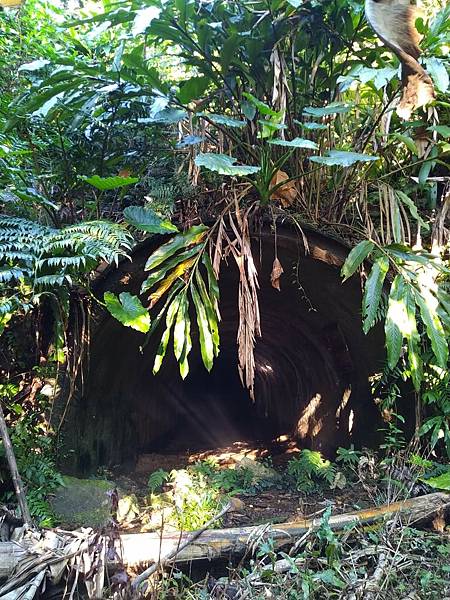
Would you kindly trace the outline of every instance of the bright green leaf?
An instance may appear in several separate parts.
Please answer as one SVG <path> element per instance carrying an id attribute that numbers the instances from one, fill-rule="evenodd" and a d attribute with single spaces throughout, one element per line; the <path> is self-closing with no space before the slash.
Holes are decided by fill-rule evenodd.
<path id="1" fill-rule="evenodd" d="M 392 136 L 393 137 L 398 140 L 405 144 L 410 151 L 415 155 L 417 156 L 418 154 L 418 150 L 416 145 L 413 139 L 410 137 L 406 135 L 398 133 L 393 133 Z"/>
<path id="2" fill-rule="evenodd" d="M 168 344 L 170 337 L 171 330 L 175 317 L 177 313 L 180 301 L 180 296 L 176 296 L 172 301 L 167 310 L 166 319 L 166 327 L 162 336 L 160 342 L 155 358 L 153 369 L 153 373 L 154 375 L 158 373 L 161 367 L 163 360 L 165 356 Z"/>
<path id="3" fill-rule="evenodd" d="M 239 176 L 253 174 L 259 171 L 260 167 L 244 165 L 234 165 L 237 159 L 223 154 L 205 153 L 201 153 L 196 158 L 194 163 L 198 166 L 202 166 L 210 170 L 218 173 L 222 175 Z"/>
<path id="4" fill-rule="evenodd" d="M 380 157 L 365 154 L 338 150 L 329 150 L 326 156 L 312 156 L 308 159 L 314 162 L 331 166 L 336 166 L 349 167 L 358 162 L 369 162 L 378 160 Z"/>
<path id="5" fill-rule="evenodd" d="M 443 490 L 450 491 L 450 468 L 448 471 L 436 477 L 425 479 L 421 479 L 427 484 L 434 488 Z"/>
<path id="6" fill-rule="evenodd" d="M 269 143 L 271 144 L 293 148 L 301 148 L 317 150 L 320 147 L 316 143 L 310 140 L 297 137 L 290 141 L 280 139 L 276 140 L 270 140 Z"/>
<path id="7" fill-rule="evenodd" d="M 444 125 L 434 125 L 436 126 L 431 126 L 426 129 L 429 131 L 435 131 L 440 135 L 445 138 L 450 138 L 450 126 Z"/>
<path id="8" fill-rule="evenodd" d="M 419 307 L 421 316 L 425 326 L 427 335 L 431 343 L 432 349 L 438 364 L 442 368 L 446 368 L 448 357 L 448 346 L 446 336 L 441 322 L 437 312 L 437 301 L 429 290 L 422 290 L 422 293 L 418 292 L 415 293 L 416 302 Z"/>
<path id="9" fill-rule="evenodd" d="M 195 284 L 192 284 L 190 288 L 195 307 L 196 308 L 197 322 L 199 330 L 200 345 L 202 360 L 207 370 L 210 371 L 213 365 L 214 353 L 214 346 L 212 334 L 209 328 L 209 325 L 206 310 L 201 298 L 196 288 Z"/>
<path id="10" fill-rule="evenodd" d="M 404 296 L 404 281 L 402 275 L 397 275 L 391 287 L 388 304 L 388 308 L 385 323 L 385 343 L 387 351 L 388 363 L 389 368 L 392 369 L 396 366 L 401 355 L 404 334 L 407 334 L 408 323 L 408 319 Z"/>
<path id="11" fill-rule="evenodd" d="M 98 175 L 94 175 L 90 177 L 82 176 L 79 178 L 93 186 L 99 190 L 104 191 L 114 190 L 119 188 L 137 183 L 140 179 L 133 177 L 123 177 L 119 176 L 109 177 L 99 177 Z"/>
<path id="12" fill-rule="evenodd" d="M 180 89 L 178 95 L 178 100 L 183 104 L 189 104 L 192 100 L 200 98 L 209 86 L 211 81 L 208 77 L 203 76 L 201 77 L 194 77 L 184 82 L 180 85 Z"/>
<path id="13" fill-rule="evenodd" d="M 371 252 L 374 248 L 374 243 L 369 240 L 363 240 L 356 245 L 351 251 L 348 256 L 341 270 L 341 276 L 346 280 L 354 274 L 359 267 Z"/>
<path id="14" fill-rule="evenodd" d="M 448 72 L 445 63 L 442 59 L 435 57 L 429 57 L 425 59 L 426 69 L 430 75 L 434 82 L 438 90 L 443 93 L 446 93 L 448 89 L 450 81 Z"/>
<path id="15" fill-rule="evenodd" d="M 125 220 L 130 224 L 138 229 L 151 233 L 158 233 L 162 234 L 175 232 L 178 231 L 177 227 L 168 221 L 161 218 L 151 209 L 147 207 L 135 206 L 130 206 L 125 208 L 123 212 Z"/>
<path id="16" fill-rule="evenodd" d="M 363 300 L 363 327 L 364 333 L 367 333 L 375 323 L 379 307 L 385 278 L 389 268 L 389 259 L 385 256 L 381 256 L 375 261 L 365 285 Z"/>
<path id="17" fill-rule="evenodd" d="M 191 228 L 187 231 L 177 235 L 154 251 L 147 260 L 144 270 L 149 271 L 154 269 L 165 261 L 172 257 L 179 250 L 188 248 L 201 242 L 204 238 L 208 227 L 201 225 L 191 227 Z"/>
<path id="18" fill-rule="evenodd" d="M 111 315 L 124 325 L 143 333 L 147 333 L 150 327 L 150 316 L 148 312 L 141 303 L 138 297 L 134 296 L 127 292 L 122 292 L 118 297 L 114 294 L 110 292 L 105 292 L 104 296 L 104 300 L 107 309 Z"/>
<path id="19" fill-rule="evenodd" d="M 303 113 L 314 117 L 321 117 L 339 113 L 340 114 L 346 113 L 350 111 L 353 107 L 353 105 L 339 102 L 333 102 L 326 106 L 322 107 L 306 107 L 303 109 Z"/>
<path id="20" fill-rule="evenodd" d="M 222 115 L 210 113 L 200 113 L 199 116 L 206 117 L 213 122 L 218 124 L 235 128 L 241 128 L 246 126 L 246 121 L 234 119 L 225 115 Z"/>

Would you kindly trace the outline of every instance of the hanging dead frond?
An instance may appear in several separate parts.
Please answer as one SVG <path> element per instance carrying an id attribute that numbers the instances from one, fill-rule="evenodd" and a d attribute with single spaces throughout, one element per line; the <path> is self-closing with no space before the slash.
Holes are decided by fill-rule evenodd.
<path id="1" fill-rule="evenodd" d="M 258 291 L 259 287 L 257 270 L 252 255 L 249 230 L 248 211 L 242 215 L 236 203 L 236 223 L 230 214 L 229 218 L 230 224 L 235 236 L 235 243 L 229 242 L 229 247 L 239 269 L 239 297 L 238 301 L 239 317 L 239 322 L 237 338 L 238 348 L 238 362 L 239 374 L 242 382 L 249 391 L 250 397 L 254 400 L 255 361 L 254 354 L 254 349 L 257 337 L 261 336 Z"/>

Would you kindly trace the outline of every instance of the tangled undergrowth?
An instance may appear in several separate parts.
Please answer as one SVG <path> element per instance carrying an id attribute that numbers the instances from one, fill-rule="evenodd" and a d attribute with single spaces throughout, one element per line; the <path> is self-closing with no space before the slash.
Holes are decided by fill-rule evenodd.
<path id="1" fill-rule="evenodd" d="M 307 534 L 288 553 L 275 551 L 271 538 L 262 540 L 256 547 L 254 557 L 229 570 L 226 576 L 216 578 L 208 574 L 203 580 L 195 582 L 184 572 L 178 571 L 165 575 L 151 594 L 162 599 L 204 600 L 208 598 L 265 600 L 271 598 L 286 600 L 326 599 L 337 598 L 352 600 L 360 598 L 402 600 L 445 599 L 450 593 L 450 538 L 432 532 L 411 527 L 396 519 L 377 528 L 364 529 L 352 526 L 338 535 L 328 526 L 329 510 L 323 516 L 320 529 L 316 532 Z"/>
<path id="2" fill-rule="evenodd" d="M 434 484 L 444 490 L 449 467 L 421 457 L 408 450 L 389 449 L 382 458 L 370 451 L 358 451 L 352 448 L 339 448 L 335 462 L 326 461 L 319 452 L 304 450 L 290 460 L 283 471 L 270 478 L 270 460 L 260 467 L 267 470 L 265 475 L 255 479 L 255 471 L 248 467 L 222 468 L 210 458 L 185 469 L 155 472 L 149 477 L 150 502 L 154 509 L 164 504 L 172 508 L 165 525 L 188 529 L 199 528 L 215 515 L 228 496 L 237 496 L 248 503 L 263 490 L 280 488 L 300 491 L 303 496 L 328 497 L 321 512 L 321 524 L 317 531 L 308 531 L 290 548 L 279 549 L 264 524 L 258 527 L 246 554 L 239 562 L 194 564 L 170 568 L 154 579 L 148 592 L 148 598 L 199 600 L 213 599 L 232 600 L 244 599 L 259 600 L 274 598 L 293 600 L 340 598 L 347 600 L 367 599 L 418 600 L 447 598 L 450 593 L 450 535 L 442 514 L 430 524 L 423 528 L 398 515 L 387 521 L 366 525 L 349 524 L 340 531 L 333 530 L 329 522 L 331 514 L 339 510 L 332 497 L 333 490 L 345 494 L 354 489 L 364 489 L 366 504 L 355 497 L 353 508 L 378 505 L 433 491 Z"/>

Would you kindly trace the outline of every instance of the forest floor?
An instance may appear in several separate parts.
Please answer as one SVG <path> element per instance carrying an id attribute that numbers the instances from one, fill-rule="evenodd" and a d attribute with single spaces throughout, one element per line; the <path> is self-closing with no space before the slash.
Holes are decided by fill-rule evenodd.
<path id="1" fill-rule="evenodd" d="M 320 514 L 328 507 L 332 507 L 333 514 L 340 514 L 369 507 L 380 502 L 379 495 L 378 482 L 364 484 L 349 481 L 341 488 L 331 489 L 329 485 L 311 485 L 311 488 L 298 491 L 293 483 L 286 482 L 286 473 L 288 462 L 299 455 L 300 449 L 291 443 L 279 444 L 269 448 L 264 444 L 236 442 L 232 445 L 216 449 L 172 454 L 147 453 L 140 456 L 133 470 L 115 469 L 108 474 L 117 485 L 121 495 L 135 497 L 140 510 L 132 519 L 125 514 L 120 527 L 128 532 L 149 531 L 158 529 L 154 513 L 150 508 L 148 482 L 151 474 L 161 470 L 170 473 L 192 469 L 196 465 L 212 463 L 218 471 L 236 470 L 243 467 L 253 469 L 252 465 L 269 464 L 270 467 L 262 467 L 263 471 L 257 474 L 256 479 L 241 491 L 238 485 L 231 491 L 232 495 L 241 501 L 239 510 L 226 514 L 220 523 L 220 527 L 236 527 L 266 523 L 281 523 Z M 166 522 L 166 528 L 171 529 L 170 522 Z M 153 512 L 153 518 L 147 518 Z"/>

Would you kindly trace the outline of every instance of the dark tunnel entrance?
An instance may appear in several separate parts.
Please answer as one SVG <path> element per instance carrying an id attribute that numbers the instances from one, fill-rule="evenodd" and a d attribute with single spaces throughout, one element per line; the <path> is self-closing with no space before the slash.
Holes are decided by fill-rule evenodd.
<path id="1" fill-rule="evenodd" d="M 338 446 L 370 444 L 375 441 L 379 416 L 371 395 L 368 378 L 379 369 L 383 359 L 382 336 L 376 331 L 366 337 L 362 332 L 360 315 L 361 293 L 357 276 L 342 285 L 339 270 L 347 251 L 340 243 L 316 233 L 308 233 L 309 253 L 305 254 L 302 238 L 297 232 L 284 227 L 279 229 L 277 238 L 278 256 L 284 268 L 280 292 L 271 287 L 270 274 L 274 257 L 274 237 L 268 229 L 255 238 L 254 255 L 259 274 L 262 338 L 258 339 L 255 352 L 256 374 L 254 404 L 239 381 L 236 349 L 238 276 L 235 265 L 224 266 L 221 273 L 221 351 L 210 374 L 204 369 L 194 338 L 188 379 L 181 381 L 173 354 L 169 351 L 159 375 L 151 375 L 157 338 L 141 353 L 142 336 L 104 314 L 95 326 L 91 338 L 90 359 L 82 392 L 72 400 L 65 428 L 64 443 L 70 451 L 71 470 L 88 473 L 101 465 L 116 465 L 136 460 L 141 453 L 171 453 L 223 447 L 237 441 L 268 442 L 279 436 L 293 436 L 301 445 L 332 453 Z M 122 262 L 118 269 L 107 271 L 96 285 L 100 294 L 107 290 L 137 292 L 144 277 L 143 266 L 152 247 L 150 242 L 140 246 L 134 254 L 133 263 Z"/>

